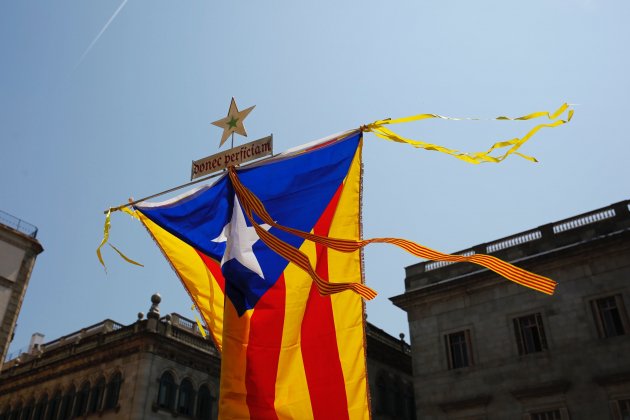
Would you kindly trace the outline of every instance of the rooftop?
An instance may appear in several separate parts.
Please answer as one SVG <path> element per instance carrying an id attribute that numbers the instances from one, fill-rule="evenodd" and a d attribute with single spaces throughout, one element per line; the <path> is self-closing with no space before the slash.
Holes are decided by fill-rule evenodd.
<path id="1" fill-rule="evenodd" d="M 20 219 L 5 212 L 0 210 L 0 224 L 22 233 L 32 238 L 36 238 L 38 231 L 37 227 Z"/>
<path id="2" fill-rule="evenodd" d="M 543 225 L 536 228 L 521 232 L 487 243 L 479 244 L 467 249 L 452 253 L 467 256 L 475 254 L 490 254 L 509 262 L 523 262 L 532 258 L 579 245 L 591 241 L 630 231 L 630 200 L 625 200 L 610 205 L 565 219 Z M 406 293 L 431 287 L 463 278 L 475 273 L 489 271 L 474 264 L 429 261 L 426 261 L 406 267 L 405 289 Z M 404 295 L 391 298 L 396 305 Z"/>
<path id="3" fill-rule="evenodd" d="M 159 312 L 160 294 L 155 294 L 151 297 L 152 305 L 145 319 L 144 313 L 139 313 L 137 321 L 129 325 L 124 325 L 113 320 L 107 319 L 43 344 L 43 334 L 35 333 L 29 347 L 20 349 L 8 355 L 0 373 L 3 377 L 7 375 L 13 376 L 28 371 L 33 368 L 42 368 L 65 358 L 88 352 L 106 343 L 119 343 L 132 336 L 144 332 L 155 333 L 205 353 L 218 357 L 219 354 L 207 330 L 204 329 L 205 339 L 196 321 L 187 318 L 177 313 L 173 313 L 160 317 Z M 376 342 L 392 351 L 400 352 L 410 358 L 410 345 L 404 341 L 404 334 L 400 333 L 400 339 L 396 338 L 370 323 L 366 322 L 366 335 L 369 341 Z M 157 327 L 149 327 L 149 319 L 157 320 Z"/>

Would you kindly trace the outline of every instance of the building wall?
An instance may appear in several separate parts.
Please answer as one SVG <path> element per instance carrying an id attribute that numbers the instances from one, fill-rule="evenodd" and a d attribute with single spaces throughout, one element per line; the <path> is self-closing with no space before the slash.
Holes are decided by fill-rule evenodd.
<path id="1" fill-rule="evenodd" d="M 415 418 L 413 396 L 413 384 L 411 375 L 405 374 L 393 368 L 388 364 L 375 360 L 368 360 L 368 374 L 371 404 L 372 418 L 375 420 L 412 420 Z"/>
<path id="2" fill-rule="evenodd" d="M 12 410 L 18 406 L 25 407 L 29 404 L 32 408 L 47 394 L 49 402 L 58 392 L 62 396 L 66 395 L 73 388 L 78 392 L 84 383 L 88 382 L 91 390 L 101 377 L 105 379 L 106 383 L 110 382 L 114 374 L 118 372 L 122 374 L 122 381 L 117 408 L 106 410 L 100 410 L 96 413 L 88 415 L 87 417 L 99 417 L 105 419 L 130 418 L 130 405 L 133 395 L 129 392 L 132 388 L 138 372 L 138 354 L 131 354 L 112 363 L 85 363 L 83 368 L 66 364 L 48 368 L 46 372 L 42 372 L 28 377 L 12 379 L 11 387 L 5 386 L 1 388 L 4 392 L 0 396 L 0 410 L 5 410 L 0 414 L 4 414 L 9 406 Z M 1 385 L 9 385 L 6 381 Z"/>
<path id="3" fill-rule="evenodd" d="M 372 419 L 377 420 L 415 420 L 415 414 L 413 396 L 413 383 L 411 367 L 411 347 L 401 339 L 397 339 L 371 324 L 366 324 L 367 354 L 367 365 L 368 381 L 371 403 Z"/>
<path id="4" fill-rule="evenodd" d="M 218 372 L 204 372 L 201 367 L 191 367 L 195 363 L 187 360 L 176 360 L 172 357 L 164 357 L 159 354 L 152 353 L 145 355 L 144 365 L 140 371 L 143 377 L 135 391 L 136 395 L 141 396 L 143 401 L 133 405 L 136 410 L 130 418 L 135 419 L 172 419 L 175 411 L 158 407 L 158 395 L 160 383 L 160 379 L 166 371 L 173 375 L 176 385 L 180 385 L 184 379 L 190 380 L 196 393 L 203 384 L 207 385 L 213 398 L 212 411 L 212 419 L 218 418 L 218 403 L 219 377 Z"/>
<path id="5" fill-rule="evenodd" d="M 43 249 L 38 241 L 33 237 L 0 223 L 0 370 L 9 347 L 22 303 L 34 264 L 37 256 Z"/>
<path id="6" fill-rule="evenodd" d="M 542 236 L 537 244 L 519 245 L 507 251 L 521 259 L 520 265 L 559 282 L 555 296 L 547 296 L 510 283 L 487 271 L 471 269 L 468 273 L 457 273 L 457 265 L 434 270 L 429 281 L 421 275 L 408 276 L 406 295 L 394 298 L 395 302 L 407 310 L 412 342 L 415 396 L 418 418 L 429 419 L 464 418 L 511 419 L 536 419 L 535 413 L 557 409 L 557 419 L 621 419 L 618 400 L 630 400 L 630 328 L 627 310 L 630 306 L 630 218 L 625 206 L 606 222 L 594 222 L 573 232 L 580 234 L 561 246 L 551 237 Z M 539 313 L 548 348 L 520 355 L 514 318 Z M 624 335 L 602 338 L 592 302 L 599 298 L 617 295 L 624 329 Z M 453 368 L 449 363 L 447 335 L 467 331 L 471 361 L 467 367 Z M 444 278 L 440 281 L 440 269 Z"/>
<path id="7" fill-rule="evenodd" d="M 212 343 L 202 338 L 189 320 L 174 314 L 161 319 L 140 320 L 134 324 L 126 326 L 107 320 L 44 345 L 30 354 L 22 354 L 20 358 L 9 361 L 0 375 L 0 417 L 4 420 L 9 412 L 15 412 L 16 407 L 34 406 L 46 394 L 49 401 L 56 395 L 76 395 L 72 400 L 73 407 L 79 404 L 76 396 L 87 383 L 90 405 L 94 395 L 99 395 L 98 382 L 102 377 L 107 388 L 103 393 L 103 398 L 93 413 L 89 408 L 79 418 L 128 419 L 164 419 L 177 417 L 198 418 L 179 414 L 175 405 L 168 408 L 159 408 L 158 397 L 161 375 L 168 370 L 175 378 L 174 389 L 176 393 L 183 379 L 191 380 L 195 393 L 204 383 L 216 400 L 219 374 L 219 357 Z M 116 374 L 120 375 L 122 380 L 116 404 L 108 407 L 106 401 Z M 61 415 L 60 405 L 53 406 L 49 402 L 47 409 Z M 210 419 L 217 418 L 217 412 L 215 403 Z"/>
<path id="8" fill-rule="evenodd" d="M 172 375 L 175 393 L 179 391 L 184 380 L 190 381 L 196 399 L 202 386 L 209 390 L 211 403 L 210 418 L 217 419 L 220 370 L 219 354 L 210 341 L 202 338 L 195 323 L 176 314 L 161 318 L 155 304 L 151 309 L 148 319 L 126 326 L 107 320 L 34 348 L 32 353 L 23 355 L 8 362 L 0 375 L 0 419 L 5 420 L 15 413 L 16 407 L 34 406 L 45 394 L 51 400 L 54 395 L 69 396 L 73 388 L 77 394 L 87 382 L 90 401 L 93 395 L 98 395 L 98 382 L 102 377 L 107 385 L 113 383 L 117 373 L 121 378 L 120 391 L 115 406 L 108 407 L 106 403 L 101 403 L 96 411 L 80 414 L 79 418 L 130 419 L 167 419 L 177 417 L 194 418 L 178 412 L 179 394 L 168 405 L 159 399 L 161 380 L 165 373 Z M 374 420 L 414 420 L 410 348 L 402 339 L 397 339 L 371 324 L 366 325 L 368 375 L 372 398 L 373 416 Z M 103 401 L 107 400 L 110 390 L 106 390 Z M 59 415 L 62 410 L 57 405 L 55 412 Z M 73 398 L 74 407 L 79 403 Z"/>

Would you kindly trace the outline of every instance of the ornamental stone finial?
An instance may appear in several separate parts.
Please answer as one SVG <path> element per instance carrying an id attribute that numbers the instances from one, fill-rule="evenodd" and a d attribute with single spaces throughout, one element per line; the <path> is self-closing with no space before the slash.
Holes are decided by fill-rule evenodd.
<path id="1" fill-rule="evenodd" d="M 160 312 L 159 309 L 159 304 L 161 301 L 161 297 L 159 293 L 156 293 L 151 296 L 151 300 L 152 304 L 149 311 L 147 315 L 147 318 L 152 319 L 159 319 Z"/>

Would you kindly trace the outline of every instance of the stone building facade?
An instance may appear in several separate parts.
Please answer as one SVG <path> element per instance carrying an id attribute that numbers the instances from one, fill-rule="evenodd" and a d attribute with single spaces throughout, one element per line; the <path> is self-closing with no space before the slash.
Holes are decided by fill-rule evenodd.
<path id="1" fill-rule="evenodd" d="M 62 420 L 74 418 L 130 419 L 167 419 L 175 417 L 207 419 L 216 418 L 220 362 L 219 354 L 211 342 L 202 337 L 195 322 L 175 314 L 159 317 L 159 295 L 153 295 L 153 304 L 145 320 L 140 313 L 136 323 L 126 326 L 107 320 L 32 349 L 30 353 L 8 361 L 0 375 L 0 420 Z"/>
<path id="2" fill-rule="evenodd" d="M 195 419 L 217 419 L 220 370 L 220 356 L 211 341 L 202 337 L 196 323 L 177 314 L 159 317 L 159 295 L 154 295 L 146 320 L 140 313 L 137 322 L 127 326 L 107 320 L 45 344 L 33 346 L 27 353 L 7 362 L 0 376 L 0 420 L 62 420 L 78 418 L 128 419 L 166 419 L 176 417 Z M 402 338 L 397 339 L 368 323 L 366 329 L 368 375 L 374 409 L 374 420 L 402 419 L 413 420 L 413 401 L 410 348 Z"/>
<path id="3" fill-rule="evenodd" d="M 527 420 L 630 419 L 630 326 L 628 315 L 630 300 L 630 200 L 612 205 L 468 249 L 459 254 L 489 253 L 559 282 L 555 295 L 547 296 L 516 285 L 487 270 L 465 263 L 426 262 L 406 267 L 405 294 L 392 298 L 393 302 L 407 312 L 410 326 L 416 408 L 418 419 L 520 419 Z"/>
<path id="4" fill-rule="evenodd" d="M 41 244 L 36 240 L 37 228 L 19 219 L 0 211 L 0 369 L 1 369 L 11 341 L 19 313 L 37 255 L 43 251 Z"/>
<path id="5" fill-rule="evenodd" d="M 400 333 L 400 339 L 395 338 L 372 324 L 366 323 L 366 345 L 368 378 L 371 400 L 372 419 L 377 420 L 415 420 L 415 409 L 414 405 L 411 354 L 411 346 L 404 341 L 404 334 Z"/>

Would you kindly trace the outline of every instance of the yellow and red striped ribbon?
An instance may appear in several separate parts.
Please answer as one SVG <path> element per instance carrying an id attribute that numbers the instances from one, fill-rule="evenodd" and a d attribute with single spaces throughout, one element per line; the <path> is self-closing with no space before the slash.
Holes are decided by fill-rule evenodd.
<path id="1" fill-rule="evenodd" d="M 320 277 L 312 267 L 308 258 L 303 252 L 278 238 L 260 226 L 253 218 L 253 211 L 262 219 L 261 210 L 262 207 L 263 214 L 271 221 L 271 218 L 258 198 L 241 183 L 236 174 L 234 167 L 229 167 L 229 175 L 240 203 L 247 217 L 254 227 L 260 239 L 272 250 L 290 262 L 294 264 L 309 274 L 315 283 L 320 294 L 325 296 L 341 292 L 347 290 L 351 290 L 368 300 L 373 299 L 377 294 L 374 290 L 360 283 L 349 282 L 333 283 L 326 281 Z M 279 227 L 279 225 L 272 220 L 272 226 Z"/>
<path id="2" fill-rule="evenodd" d="M 307 257 L 298 250 L 285 243 L 258 225 L 251 214 L 254 213 L 267 224 L 276 228 L 335 250 L 348 253 L 355 251 L 371 243 L 389 243 L 395 245 L 416 256 L 435 261 L 460 262 L 469 262 L 477 264 L 493 271 L 507 279 L 521 285 L 549 295 L 553 294 L 555 287 L 557 283 L 549 278 L 522 269 L 493 256 L 482 254 L 476 254 L 469 256 L 455 255 L 442 253 L 408 240 L 397 238 L 375 238 L 363 240 L 352 240 L 326 237 L 305 232 L 295 229 L 280 225 L 273 220 L 260 200 L 248 189 L 241 183 L 234 167 L 229 167 L 229 173 L 230 179 L 241 204 L 248 218 L 265 244 L 273 250 L 311 275 L 318 288 L 320 294 L 325 295 L 351 289 L 367 299 L 373 298 L 376 294 L 372 289 L 357 283 L 328 283 L 321 279 L 312 268 Z"/>

